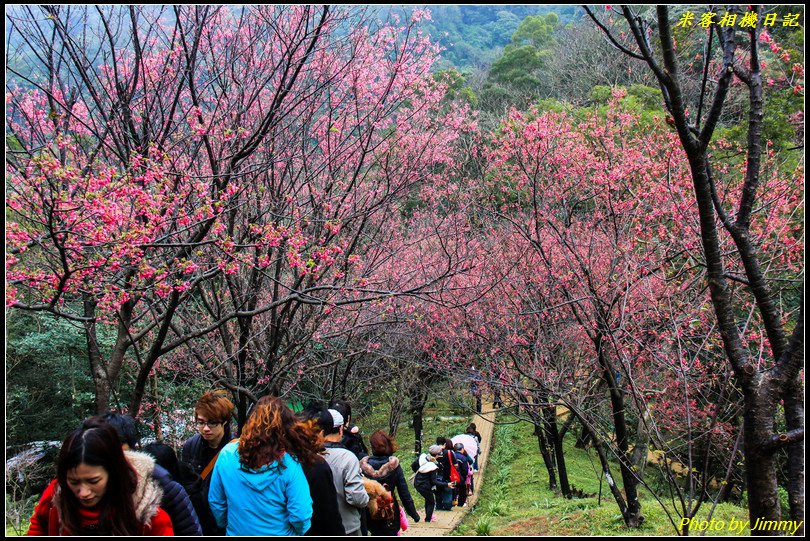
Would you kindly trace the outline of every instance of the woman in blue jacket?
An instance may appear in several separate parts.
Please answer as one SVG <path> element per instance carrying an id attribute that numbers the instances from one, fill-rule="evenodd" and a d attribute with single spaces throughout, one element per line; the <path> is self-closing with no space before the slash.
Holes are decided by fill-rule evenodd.
<path id="1" fill-rule="evenodd" d="M 208 501 L 218 525 L 225 528 L 227 535 L 302 535 L 309 529 L 313 510 L 309 486 L 301 464 L 314 462 L 318 458 L 317 449 L 318 435 L 302 423 L 297 423 L 292 411 L 278 398 L 264 397 L 259 400 L 245 425 L 239 441 L 230 443 L 222 449 L 213 470 Z"/>

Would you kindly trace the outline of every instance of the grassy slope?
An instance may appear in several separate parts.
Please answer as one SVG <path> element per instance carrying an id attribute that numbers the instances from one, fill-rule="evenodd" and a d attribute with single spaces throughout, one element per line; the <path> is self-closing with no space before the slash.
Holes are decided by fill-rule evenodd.
<path id="1" fill-rule="evenodd" d="M 548 489 L 548 477 L 531 428 L 527 423 L 496 426 L 495 444 L 487 470 L 479 502 L 454 533 L 461 535 L 671 535 L 676 533 L 660 504 L 645 490 L 641 494 L 642 512 L 646 520 L 639 530 L 630 530 L 626 528 L 606 483 L 603 487 L 601 505 L 598 498 L 599 489 L 598 458 L 591 452 L 592 461 L 585 451 L 573 447 L 573 438 L 566 438 L 565 453 L 570 482 L 577 488 L 595 496 L 582 499 L 565 500 Z M 720 504 L 712 515 L 716 521 L 747 520 L 747 510 L 730 504 Z M 711 506 L 704 504 L 698 517 L 704 520 Z M 708 531 L 706 535 L 730 535 L 728 529 L 721 531 Z M 746 527 L 742 533 L 747 536 L 750 532 Z M 672 512 L 675 521 L 679 523 L 679 517 Z M 617 467 L 613 473 L 618 476 Z"/>

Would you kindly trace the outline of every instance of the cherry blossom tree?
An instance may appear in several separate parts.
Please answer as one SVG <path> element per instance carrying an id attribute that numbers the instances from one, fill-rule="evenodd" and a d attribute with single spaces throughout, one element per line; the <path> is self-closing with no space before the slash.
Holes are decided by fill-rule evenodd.
<path id="1" fill-rule="evenodd" d="M 170 356 L 238 393 L 241 420 L 252 395 L 293 384 L 306 357 L 299 354 L 333 308 L 403 294 L 403 290 L 375 288 L 374 274 L 404 247 L 400 229 L 390 225 L 411 192 L 453 166 L 458 134 L 470 123 L 465 108 L 446 108 L 442 102 L 445 84 L 428 76 L 437 51 L 415 28 L 426 12 L 418 11 L 405 23 L 374 22 L 364 10 L 306 6 L 213 7 L 65 7 L 19 8 L 10 14 L 12 74 L 7 91 L 9 110 L 9 241 L 7 307 L 49 311 L 85 327 L 99 410 L 108 409 L 126 363 L 133 363 L 136 375 L 129 410 L 138 415 L 151 373 Z M 113 328 L 118 337 L 112 352 L 96 347 L 98 326 Z M 409 285 L 411 295 L 442 277 L 434 275 L 427 283 Z M 452 272 L 454 262 L 447 256 L 442 272 Z"/>
<path id="2" fill-rule="evenodd" d="M 618 93 L 604 120 L 594 113 L 581 122 L 562 114 L 531 112 L 526 116 L 513 110 L 492 146 L 490 162 L 501 193 L 492 188 L 491 204 L 500 219 L 515 229 L 534 254 L 535 271 L 540 277 L 538 287 L 546 290 L 544 306 L 560 305 L 569 312 L 589 342 L 595 371 L 602 380 L 609 399 L 616 447 L 626 498 L 613 490 L 627 525 L 636 527 L 642 520 L 636 490 L 639 481 L 632 468 L 629 451 L 633 432 L 628 423 L 629 406 L 627 382 L 634 380 L 634 366 L 623 353 L 626 335 L 634 335 L 629 314 L 644 310 L 649 299 L 654 299 L 665 282 L 662 265 L 682 255 L 684 249 L 677 241 L 681 229 L 672 216 L 688 216 L 688 208 L 670 204 L 666 194 L 680 191 L 684 177 L 679 153 L 669 142 L 659 122 L 656 135 L 643 132 L 637 118 L 621 107 Z M 610 438 L 599 437 L 602 442 L 610 442 Z"/>
<path id="3" fill-rule="evenodd" d="M 780 280 L 791 277 L 771 272 L 770 262 L 773 245 L 765 242 L 756 211 L 767 205 L 769 195 L 764 182 L 770 178 L 761 161 L 768 150 L 762 135 L 767 89 L 763 82 L 763 65 L 766 55 L 758 43 L 769 38 L 763 27 L 765 17 L 761 6 L 750 6 L 755 22 L 744 27 L 710 25 L 706 30 L 703 78 L 697 93 L 686 93 L 682 63 L 673 36 L 674 22 L 666 6 L 660 6 L 652 13 L 641 14 L 626 6 L 616 8 L 628 30 L 620 35 L 609 20 L 587 11 L 620 52 L 640 60 L 658 79 L 667 109 L 689 162 L 695 200 L 700 218 L 699 236 L 714 313 L 728 362 L 742 390 L 745 405 L 743 443 L 751 525 L 758 520 L 780 521 L 781 513 L 777 489 L 777 450 L 786 448 L 791 519 L 798 523 L 804 520 L 804 410 L 801 371 L 803 364 L 803 305 L 800 293 L 787 307 L 780 299 Z M 748 129 L 743 172 L 724 194 L 721 189 L 725 163 L 709 149 L 732 84 L 743 83 L 748 93 Z M 752 339 L 763 347 L 752 347 L 739 322 L 744 313 L 754 313 L 763 332 Z M 803 229 L 796 221 L 786 226 L 791 233 L 782 237 L 782 246 L 803 246 Z M 790 186 L 801 185 L 804 173 L 800 170 L 782 178 Z M 786 430 L 778 434 L 774 427 L 779 416 L 784 415 Z M 739 8 L 731 7 L 727 12 L 739 15 Z M 800 80 L 794 90 L 804 92 Z M 767 533 L 754 527 L 754 534 Z M 804 271 L 795 268 L 794 277 Z M 779 53 L 777 44 L 770 49 Z"/>
<path id="4" fill-rule="evenodd" d="M 690 177 L 686 157 L 661 114 L 647 121 L 628 109 L 619 90 L 604 112 L 569 114 L 513 111 L 493 136 L 488 152 L 487 181 L 475 187 L 474 197 L 489 214 L 486 231 L 492 243 L 505 247 L 488 263 L 490 275 L 476 291 L 477 301 L 455 311 L 434 311 L 425 329 L 425 348 L 438 359 L 450 359 L 464 368 L 481 362 L 485 381 L 541 428 L 547 446 L 546 465 L 554 466 L 553 432 L 557 406 L 563 405 L 577 417 L 594 440 L 607 478 L 611 479 L 609 454 L 618 458 L 625 493 L 609 484 L 628 525 L 638 525 L 642 519 L 635 491 L 644 480 L 639 473 L 647 460 L 647 442 L 705 473 L 711 450 L 730 455 L 735 434 L 726 407 L 734 403 L 718 361 L 720 354 L 708 313 L 708 292 L 699 286 L 704 277 L 699 244 L 693 239 L 700 226 L 689 189 Z M 762 236 L 779 248 L 775 253 L 782 268 L 796 267 L 797 253 L 791 248 L 792 218 L 797 186 L 784 185 L 772 164 L 773 197 L 757 215 L 764 215 Z M 684 489 L 669 471 L 668 475 L 681 503 L 680 515 L 695 516 L 710 480 L 690 477 Z M 670 418 L 688 419 L 684 427 L 671 422 Z M 685 442 L 685 452 L 668 442 Z M 727 145 L 721 141 L 715 150 L 722 153 Z M 724 190 L 733 190 L 733 174 Z M 674 528 L 682 521 L 671 516 Z"/>

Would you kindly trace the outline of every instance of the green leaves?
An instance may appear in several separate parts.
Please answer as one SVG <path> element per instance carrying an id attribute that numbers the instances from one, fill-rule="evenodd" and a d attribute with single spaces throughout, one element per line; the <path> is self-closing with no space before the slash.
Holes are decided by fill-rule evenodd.
<path id="1" fill-rule="evenodd" d="M 544 17 L 539 15 L 526 17 L 512 36 L 512 44 L 527 44 L 539 49 L 551 44 L 553 32 L 558 23 L 559 19 L 556 14 L 552 12 Z"/>
<path id="2" fill-rule="evenodd" d="M 34 314 L 11 312 L 8 319 L 8 342 L 6 358 L 7 388 L 7 443 L 11 446 L 34 440 L 51 440 L 57 434 L 65 434 L 74 428 L 84 417 L 92 412 L 94 394 L 84 351 L 86 344 L 80 327 L 73 323 L 45 314 Z"/>

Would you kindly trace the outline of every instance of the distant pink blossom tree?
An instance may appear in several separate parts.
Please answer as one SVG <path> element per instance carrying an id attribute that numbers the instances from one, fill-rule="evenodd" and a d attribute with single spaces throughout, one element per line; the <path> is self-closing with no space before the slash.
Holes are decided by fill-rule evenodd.
<path id="1" fill-rule="evenodd" d="M 396 246 L 398 209 L 411 192 L 454 166 L 457 135 L 471 126 L 466 109 L 443 106 L 445 84 L 428 76 L 438 50 L 416 29 L 416 20 L 401 24 L 375 23 L 359 9 L 304 6 L 217 7 L 213 6 L 92 7 L 50 6 L 40 9 L 21 7 L 12 14 L 7 150 L 8 212 L 7 307 L 48 311 L 84 326 L 99 412 L 109 408 L 126 361 L 136 370 L 128 410 L 138 415 L 150 376 L 163 358 L 186 362 L 186 369 L 237 392 L 241 421 L 255 394 L 292 385 L 303 367 L 299 354 L 334 306 L 367 302 L 403 292 L 373 288 L 375 271 L 397 254 L 381 247 Z M 111 352 L 98 347 L 99 325 L 112 330 L 118 336 Z M 409 286 L 416 294 L 424 283 Z"/>

